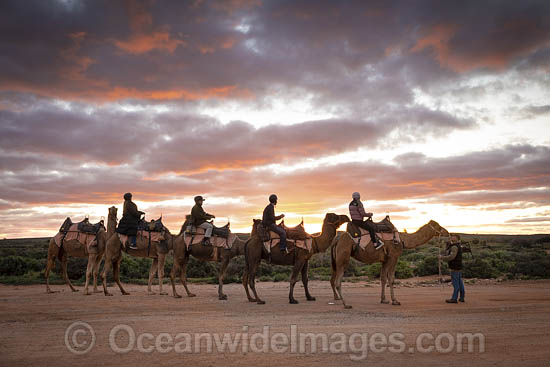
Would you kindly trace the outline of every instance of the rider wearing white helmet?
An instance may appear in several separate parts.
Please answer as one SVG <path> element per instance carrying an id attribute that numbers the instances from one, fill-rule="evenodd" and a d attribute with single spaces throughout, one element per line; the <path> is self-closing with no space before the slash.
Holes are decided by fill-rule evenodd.
<path id="1" fill-rule="evenodd" d="M 370 237 L 376 249 L 378 249 L 384 246 L 384 242 L 376 237 L 374 225 L 371 219 L 364 222 L 363 218 L 366 217 L 372 219 L 373 213 L 366 213 L 363 205 L 360 199 L 360 195 L 357 191 L 352 194 L 352 200 L 349 205 L 349 210 L 352 221 L 356 225 L 369 231 Z"/>

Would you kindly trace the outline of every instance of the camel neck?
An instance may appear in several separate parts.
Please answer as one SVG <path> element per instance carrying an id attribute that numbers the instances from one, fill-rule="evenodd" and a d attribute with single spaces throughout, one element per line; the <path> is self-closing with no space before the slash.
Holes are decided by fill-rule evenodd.
<path id="1" fill-rule="evenodd" d="M 107 232 L 108 236 L 110 236 L 115 233 L 116 226 L 117 222 L 116 217 L 113 218 L 113 217 L 110 213 L 108 217 L 107 228 Z"/>
<path id="2" fill-rule="evenodd" d="M 326 223 L 323 223 L 322 231 L 320 235 L 316 237 L 313 237 L 313 241 L 315 242 L 315 246 L 313 246 L 314 252 L 317 253 L 324 252 L 331 245 L 332 241 L 336 234 L 336 230 L 334 226 Z"/>
<path id="3" fill-rule="evenodd" d="M 399 233 L 404 242 L 405 248 L 410 249 L 415 248 L 424 244 L 434 237 L 435 231 L 428 225 L 424 225 L 415 232 L 413 233 Z"/>

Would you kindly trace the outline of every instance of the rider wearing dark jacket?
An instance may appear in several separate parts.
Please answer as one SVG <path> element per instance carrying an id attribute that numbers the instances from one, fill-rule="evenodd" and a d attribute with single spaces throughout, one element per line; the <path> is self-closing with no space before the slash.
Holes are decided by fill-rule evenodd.
<path id="1" fill-rule="evenodd" d="M 132 202 L 132 194 L 127 192 L 124 196 L 123 215 L 119 223 L 117 228 L 117 232 L 123 234 L 130 236 L 130 248 L 136 249 L 136 238 L 138 226 L 139 221 L 144 212 L 138 210 L 136 204 Z"/>

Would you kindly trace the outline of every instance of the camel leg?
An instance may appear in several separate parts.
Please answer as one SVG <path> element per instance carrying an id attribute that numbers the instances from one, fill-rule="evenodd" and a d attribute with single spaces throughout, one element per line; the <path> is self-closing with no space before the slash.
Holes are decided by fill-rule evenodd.
<path id="1" fill-rule="evenodd" d="M 395 297 L 394 293 L 394 289 L 395 269 L 398 261 L 394 261 L 396 262 L 392 263 L 388 270 L 388 276 L 390 289 L 390 293 L 392 301 L 392 305 L 400 305 L 400 303 Z"/>
<path id="2" fill-rule="evenodd" d="M 314 301 L 317 299 L 316 298 L 310 295 L 308 287 L 308 273 L 309 263 L 307 260 L 302 268 L 302 282 L 304 287 L 306 298 L 309 301 Z"/>
<path id="3" fill-rule="evenodd" d="M 130 295 L 130 293 L 126 292 L 122 286 L 119 275 L 120 271 L 120 263 L 122 259 L 121 256 L 117 261 L 113 263 L 113 275 L 116 282 L 123 296 L 124 295 Z"/>
<path id="4" fill-rule="evenodd" d="M 159 295 L 167 295 L 168 293 L 163 291 L 163 286 L 164 268 L 166 256 L 166 254 L 159 254 L 158 257 L 158 268 L 159 288 Z"/>
<path id="5" fill-rule="evenodd" d="M 97 289 L 97 284 L 99 269 L 101 263 L 102 257 L 102 255 L 97 255 L 96 258 L 94 265 L 93 272 L 93 279 L 94 285 L 93 283 L 94 288 L 93 289 L 93 293 L 100 293 L 101 291 Z"/>
<path id="6" fill-rule="evenodd" d="M 152 282 L 155 274 L 156 274 L 158 267 L 158 258 L 154 258 L 152 263 L 150 267 L 148 283 L 148 289 L 147 291 L 149 295 L 155 295 L 155 294 L 152 290 Z"/>
<path id="7" fill-rule="evenodd" d="M 335 285 L 336 278 L 336 274 L 338 273 L 333 268 L 330 281 L 333 292 L 334 300 L 340 300 L 340 296 L 338 294 L 336 290 L 336 283 Z"/>
<path id="8" fill-rule="evenodd" d="M 250 267 L 248 280 L 249 282 L 249 286 L 253 293 L 256 300 L 257 304 L 265 304 L 265 301 L 261 300 L 258 295 L 255 288 L 255 276 L 258 268 L 262 258 L 258 258 L 258 262 L 252 263 Z"/>
<path id="9" fill-rule="evenodd" d="M 56 254 L 48 256 L 48 258 L 45 272 L 46 286 L 46 292 L 49 293 L 57 293 L 60 291 L 53 291 L 50 289 L 49 282 L 49 275 L 51 270 L 55 265 Z"/>
<path id="10" fill-rule="evenodd" d="M 176 290 L 175 283 L 175 279 L 177 272 L 180 268 L 177 259 L 174 259 L 173 267 L 172 268 L 170 274 L 170 279 L 174 298 L 181 298 L 181 295 L 178 294 Z"/>
<path id="11" fill-rule="evenodd" d="M 218 277 L 219 285 L 218 290 L 219 300 L 227 300 L 227 295 L 223 293 L 223 281 L 230 259 L 231 258 L 227 255 L 229 254 L 224 254 L 222 262 L 219 272 Z"/>
<path id="12" fill-rule="evenodd" d="M 248 284 L 249 280 L 248 266 L 246 264 L 243 272 L 242 283 L 246 293 L 248 301 L 251 302 L 257 302 L 257 300 L 256 299 L 251 297 L 250 295 L 249 288 Z"/>
<path id="13" fill-rule="evenodd" d="M 298 279 L 298 275 L 300 274 L 302 270 L 305 265 L 304 261 L 299 259 L 296 259 L 297 262 L 294 265 L 291 275 L 290 280 L 289 301 L 290 304 L 298 304 L 299 302 L 295 299 L 293 295 L 294 287 Z"/>
<path id="14" fill-rule="evenodd" d="M 62 261 L 62 267 L 63 275 L 64 279 L 69 286 L 72 291 L 74 292 L 78 292 L 78 288 L 77 290 L 72 284 L 68 276 L 67 270 L 67 266 L 68 258 L 66 254 L 67 253 L 65 253 L 62 258 L 61 263 Z"/>
<path id="15" fill-rule="evenodd" d="M 386 304 L 390 303 L 389 302 L 386 298 L 385 293 L 386 286 L 388 278 L 388 268 L 389 262 L 387 261 L 382 264 L 382 265 L 380 273 L 381 289 L 381 303 Z"/>
<path id="16" fill-rule="evenodd" d="M 102 281 L 104 293 L 105 296 L 113 296 L 113 294 L 108 291 L 107 286 L 107 277 L 112 266 L 112 261 L 110 261 L 110 259 L 105 258 L 103 271 L 102 272 Z"/>
<path id="17" fill-rule="evenodd" d="M 188 296 L 189 297 L 195 297 L 196 295 L 190 292 L 190 291 L 187 285 L 187 275 L 186 270 L 188 262 L 189 257 L 187 255 L 182 262 L 181 267 L 180 280 L 185 289 Z"/>
<path id="18" fill-rule="evenodd" d="M 351 309 L 353 306 L 346 304 L 342 291 L 341 286 L 342 281 L 344 274 L 346 270 L 349 265 L 350 258 L 350 254 L 343 254 L 344 258 L 339 264 L 337 256 L 335 263 L 336 270 L 334 270 L 334 282 L 337 294 L 339 299 L 341 299 L 345 309 Z"/>
<path id="19" fill-rule="evenodd" d="M 95 263 L 97 256 L 94 254 L 90 254 L 88 258 L 88 260 L 86 272 L 86 277 L 84 291 L 83 295 L 90 295 L 89 288 L 88 289 L 90 278 L 92 274 L 93 268 L 95 267 Z"/>

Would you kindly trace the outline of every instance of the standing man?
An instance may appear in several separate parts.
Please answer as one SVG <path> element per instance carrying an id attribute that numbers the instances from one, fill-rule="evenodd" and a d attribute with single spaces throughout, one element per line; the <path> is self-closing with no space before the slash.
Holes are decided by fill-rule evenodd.
<path id="1" fill-rule="evenodd" d="M 145 213 L 141 211 L 138 211 L 137 206 L 132 200 L 132 193 L 126 193 L 123 197 L 125 201 L 123 205 L 123 215 L 119 223 L 117 228 L 117 232 L 123 234 L 128 235 L 130 244 L 129 247 L 131 249 L 137 249 L 136 242 L 137 231 L 138 227 L 138 223 L 141 217 Z"/>
<path id="2" fill-rule="evenodd" d="M 375 248 L 377 250 L 384 246 L 384 242 L 376 236 L 373 222 L 370 220 L 363 221 L 363 218 L 366 217 L 372 219 L 373 213 L 366 213 L 363 205 L 360 199 L 360 195 L 357 191 L 352 194 L 352 200 L 349 205 L 349 210 L 351 219 L 354 224 L 368 231 Z"/>
<path id="3" fill-rule="evenodd" d="M 451 271 L 451 279 L 453 287 L 453 293 L 452 298 L 445 301 L 448 303 L 457 303 L 457 299 L 460 295 L 459 301 L 464 302 L 465 291 L 462 276 L 462 248 L 460 244 L 460 237 L 454 233 L 446 247 L 446 255 L 439 255 L 439 259 L 448 262 L 448 265 Z"/>
<path id="4" fill-rule="evenodd" d="M 203 203 L 205 199 L 201 196 L 197 196 L 194 198 L 195 204 L 191 211 L 192 221 L 194 226 L 205 229 L 205 234 L 201 244 L 206 245 L 210 245 L 210 238 L 212 234 L 213 229 L 213 225 L 206 221 L 215 218 L 215 216 L 211 214 L 206 213 L 202 207 Z"/>
<path id="5" fill-rule="evenodd" d="M 274 193 L 269 196 L 269 204 L 265 208 L 263 212 L 262 225 L 263 223 L 264 227 L 278 234 L 280 238 L 279 246 L 281 253 L 289 254 L 288 250 L 286 246 L 286 233 L 284 229 L 276 225 L 276 220 L 284 219 L 284 214 L 280 214 L 279 216 L 275 216 L 275 206 L 277 205 L 278 199 Z"/>

